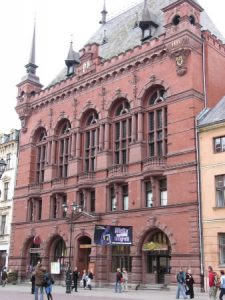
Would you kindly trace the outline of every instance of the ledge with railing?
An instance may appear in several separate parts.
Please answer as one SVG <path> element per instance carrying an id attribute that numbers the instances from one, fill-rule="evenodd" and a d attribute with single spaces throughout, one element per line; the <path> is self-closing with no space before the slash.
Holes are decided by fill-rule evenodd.
<path id="1" fill-rule="evenodd" d="M 153 156 L 155 157 L 150 157 L 143 160 L 143 171 L 158 170 L 163 170 L 165 168 L 166 162 L 166 157 L 159 157 Z"/>
<path id="2" fill-rule="evenodd" d="M 82 172 L 84 173 L 80 173 L 78 176 L 79 183 L 80 182 L 91 182 L 95 180 L 96 174 L 95 172 Z"/>
<path id="3" fill-rule="evenodd" d="M 127 174 L 128 170 L 128 166 L 126 165 L 115 165 L 109 168 L 108 169 L 108 177 L 112 177 L 125 176 L 123 175 Z"/>

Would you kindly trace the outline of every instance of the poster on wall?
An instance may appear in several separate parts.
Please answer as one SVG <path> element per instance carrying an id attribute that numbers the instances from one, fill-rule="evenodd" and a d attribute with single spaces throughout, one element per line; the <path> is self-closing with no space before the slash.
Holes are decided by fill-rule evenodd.
<path id="1" fill-rule="evenodd" d="M 101 225 L 95 225 L 94 242 L 98 245 L 131 245 L 132 243 L 132 227 L 130 226 L 121 226 Z"/>
<path id="2" fill-rule="evenodd" d="M 51 274 L 60 274 L 60 262 L 51 262 Z"/>

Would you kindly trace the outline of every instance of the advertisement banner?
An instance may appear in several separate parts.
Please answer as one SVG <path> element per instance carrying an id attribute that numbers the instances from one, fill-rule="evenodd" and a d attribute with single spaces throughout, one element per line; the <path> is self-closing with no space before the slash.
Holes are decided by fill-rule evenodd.
<path id="1" fill-rule="evenodd" d="M 60 274 L 60 263 L 58 262 L 51 262 L 51 274 Z"/>
<path id="2" fill-rule="evenodd" d="M 101 225 L 95 225 L 95 229 L 94 240 L 95 244 L 102 245 L 131 245 L 132 243 L 132 227 L 130 226 L 121 226 Z"/>

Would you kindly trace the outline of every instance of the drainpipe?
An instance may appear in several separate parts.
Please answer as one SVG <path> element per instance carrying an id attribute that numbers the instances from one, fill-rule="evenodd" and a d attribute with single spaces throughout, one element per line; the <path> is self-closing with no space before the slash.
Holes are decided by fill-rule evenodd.
<path id="1" fill-rule="evenodd" d="M 205 41 L 205 31 L 203 31 L 201 35 L 202 43 L 202 66 L 203 82 L 203 87 L 204 103 L 204 108 L 207 108 L 208 100 L 207 96 L 206 79 L 206 58 Z"/>

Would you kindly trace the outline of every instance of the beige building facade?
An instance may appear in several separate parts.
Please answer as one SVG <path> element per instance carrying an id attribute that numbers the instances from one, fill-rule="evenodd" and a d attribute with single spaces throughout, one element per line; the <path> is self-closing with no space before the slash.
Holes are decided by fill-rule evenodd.
<path id="1" fill-rule="evenodd" d="M 225 96 L 213 109 L 208 111 L 205 115 L 199 122 L 198 132 L 199 140 L 199 151 L 200 173 L 200 184 L 201 188 L 200 192 L 201 198 L 200 207 L 201 209 L 202 223 L 203 260 L 205 272 L 210 264 L 216 272 L 225 268 Z"/>

